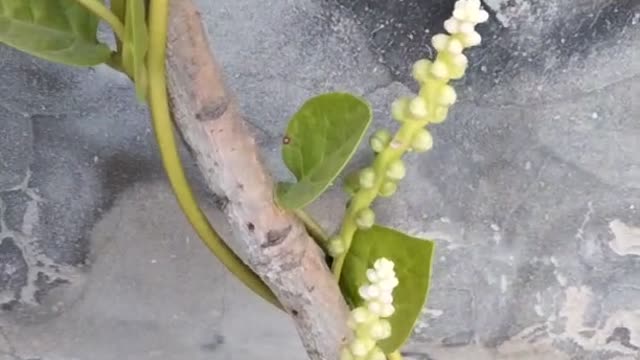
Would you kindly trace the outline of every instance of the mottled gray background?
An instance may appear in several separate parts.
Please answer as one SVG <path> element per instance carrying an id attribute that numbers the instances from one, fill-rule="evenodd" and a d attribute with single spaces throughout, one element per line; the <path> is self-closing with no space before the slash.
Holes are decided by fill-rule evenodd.
<path id="1" fill-rule="evenodd" d="M 485 0 L 492 19 L 479 28 L 485 43 L 469 52 L 472 65 L 466 78 L 457 83 L 461 99 L 446 122 L 434 127 L 435 149 L 426 154 L 408 156 L 409 174 L 396 197 L 376 203 L 382 222 L 438 241 L 432 293 L 406 353 L 408 359 L 573 359 L 640 359 L 640 0 Z M 290 320 L 261 302 L 230 277 L 202 246 L 179 211 L 161 171 L 145 108 L 136 102 L 128 80 L 104 67 L 80 69 L 54 65 L 0 46 L 0 360 L 232 359 L 239 360 L 305 359 Z M 452 8 L 453 0 L 200 0 L 200 6 L 215 49 L 252 125 L 276 178 L 287 176 L 279 159 L 279 140 L 288 118 L 307 97 L 329 90 L 351 91 L 365 96 L 376 108 L 375 127 L 393 125 L 388 116 L 389 103 L 398 95 L 416 89 L 408 75 L 411 62 L 433 53 L 428 38 L 439 30 Z M 311 208 L 327 227 L 336 226 L 345 198 L 335 189 Z M 353 166 L 368 161 L 368 151 L 360 151 Z M 211 201 L 205 201 L 215 222 L 220 220 Z M 191 161 L 187 160 L 196 185 L 201 183 Z M 200 185 L 201 199 L 212 199 Z"/>

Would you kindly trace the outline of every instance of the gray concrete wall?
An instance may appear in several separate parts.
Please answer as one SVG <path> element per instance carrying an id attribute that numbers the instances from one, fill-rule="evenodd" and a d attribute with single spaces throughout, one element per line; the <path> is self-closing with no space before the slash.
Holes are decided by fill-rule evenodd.
<path id="1" fill-rule="evenodd" d="M 406 352 L 408 359 L 640 359 L 640 0 L 486 0 L 492 20 L 479 28 L 486 42 L 470 52 L 471 66 L 467 77 L 456 85 L 461 96 L 446 123 L 434 127 L 435 147 L 430 153 L 408 156 L 409 174 L 396 197 L 376 203 L 381 222 L 437 241 L 437 259 L 430 298 Z M 77 69 L 54 65 L 0 46 L 0 360 L 233 359 L 305 359 L 291 322 L 256 298 L 230 277 L 197 239 L 179 211 L 161 170 L 145 108 L 136 102 L 127 79 L 103 67 Z M 289 117 L 308 96 L 335 89 L 363 94 L 376 108 L 375 127 L 394 126 L 388 115 L 389 104 L 396 96 L 416 89 L 407 72 L 412 62 L 433 52 L 428 41 L 451 11 L 453 1 L 437 0 L 314 0 L 268 1 L 201 0 L 200 5 L 216 51 L 276 177 L 288 177 L 279 159 L 279 139 Z M 330 229 L 337 225 L 345 198 L 335 188 L 310 209 Z M 215 199 L 204 189 L 191 160 L 185 160 L 213 221 L 223 228 L 215 209 Z M 360 151 L 351 167 L 369 161 L 367 151 Z"/>

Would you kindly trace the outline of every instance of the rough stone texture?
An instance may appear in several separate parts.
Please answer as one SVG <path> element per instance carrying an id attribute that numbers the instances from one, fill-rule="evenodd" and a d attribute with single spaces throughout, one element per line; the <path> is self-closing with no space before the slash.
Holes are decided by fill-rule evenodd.
<path id="1" fill-rule="evenodd" d="M 432 293 L 406 353 L 408 359 L 638 359 L 640 355 L 640 159 L 640 1 L 634 0 L 487 0 L 493 18 L 479 29 L 486 42 L 470 52 L 471 67 L 467 77 L 456 84 L 460 98 L 446 123 L 433 127 L 435 146 L 431 153 L 408 156 L 409 174 L 395 197 L 375 204 L 380 221 L 438 242 Z M 159 166 L 145 109 L 136 102 L 127 80 L 103 67 L 85 70 L 53 65 L 0 46 L 0 355 L 0 359 L 259 359 L 305 359 L 291 322 L 242 289 L 208 254 L 179 213 Z M 388 104 L 397 96 L 416 89 L 407 74 L 411 62 L 432 52 L 427 38 L 439 31 L 454 1 L 303 0 L 287 1 L 199 1 L 216 49 L 277 178 L 289 177 L 279 160 L 280 133 L 287 119 L 308 96 L 329 90 L 348 90 L 368 97 L 376 111 L 374 128 L 395 126 L 388 118 Z M 339 189 L 333 189 L 310 209 L 331 230 L 339 221 L 345 198 Z M 365 149 L 357 154 L 349 169 L 365 163 L 371 156 Z M 200 177 L 187 162 L 197 185 Z"/>

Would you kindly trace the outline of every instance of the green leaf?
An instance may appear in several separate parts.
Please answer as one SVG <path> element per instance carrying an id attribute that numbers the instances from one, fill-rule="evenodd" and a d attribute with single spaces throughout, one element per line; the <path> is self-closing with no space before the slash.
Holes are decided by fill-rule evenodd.
<path id="1" fill-rule="evenodd" d="M 389 320 L 392 326 L 392 333 L 391 337 L 380 342 L 379 345 L 384 352 L 389 354 L 400 348 L 410 335 L 425 303 L 429 288 L 434 247 L 434 242 L 416 238 L 395 230 L 376 225 L 368 230 L 358 230 L 355 235 L 349 251 L 346 257 L 340 281 L 341 288 L 346 298 L 354 308 L 361 305 L 363 301 L 358 293 L 358 288 L 368 281 L 366 275 L 366 270 L 373 267 L 374 262 L 378 259 L 384 257 L 394 262 L 399 284 L 394 290 L 394 305 L 396 310 Z"/>
<path id="2" fill-rule="evenodd" d="M 0 42 L 40 58 L 59 63 L 81 66 L 93 66 L 104 62 L 110 57 L 110 50 L 106 45 L 98 43 L 96 38 L 98 22 L 98 18 L 73 0 L 0 0 Z"/>
<path id="3" fill-rule="evenodd" d="M 302 208 L 314 200 L 324 192 L 344 167 L 355 152 L 372 118 L 371 109 L 367 102 L 360 98 L 346 93 L 327 93 L 315 97 L 308 100 L 291 119 L 286 132 L 282 153 L 284 162 L 297 179 L 296 183 L 279 184 L 277 194 L 279 204 L 285 208 L 292 209 Z"/>
<path id="4" fill-rule="evenodd" d="M 122 47 L 122 58 L 125 71 L 131 75 L 134 81 L 137 96 L 140 101 L 146 100 L 148 88 L 148 74 L 145 61 L 149 46 L 149 36 L 146 22 L 145 5 L 143 1 L 135 0 L 130 0 L 126 2 L 125 22 L 125 38 Z"/>

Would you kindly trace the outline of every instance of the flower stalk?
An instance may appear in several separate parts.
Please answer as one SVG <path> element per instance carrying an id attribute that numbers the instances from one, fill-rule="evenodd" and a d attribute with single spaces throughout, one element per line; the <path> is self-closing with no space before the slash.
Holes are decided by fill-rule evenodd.
<path id="1" fill-rule="evenodd" d="M 449 107 L 457 101 L 457 94 L 449 82 L 461 78 L 464 74 L 468 65 L 468 59 L 463 53 L 464 49 L 480 44 L 482 37 L 474 30 L 477 24 L 487 21 L 489 17 L 488 13 L 481 8 L 480 0 L 457 0 L 452 18 L 445 21 L 445 29 L 450 34 L 437 34 L 432 39 L 432 44 L 438 54 L 433 61 L 426 59 L 418 60 L 413 66 L 413 77 L 420 85 L 418 96 L 396 98 L 391 107 L 392 117 L 402 124 L 394 136 L 390 136 L 387 130 L 378 130 L 370 140 L 370 145 L 376 155 L 372 165 L 360 171 L 357 176 L 349 179 L 349 191 L 352 196 L 339 232 L 331 240 L 334 259 L 332 270 L 336 278 L 340 279 L 342 268 L 356 230 L 370 228 L 376 217 L 370 207 L 378 196 L 387 197 L 396 192 L 398 182 L 406 176 L 406 168 L 402 158 L 408 151 L 425 152 L 433 147 L 433 139 L 426 126 L 443 122 L 448 114 Z"/>

